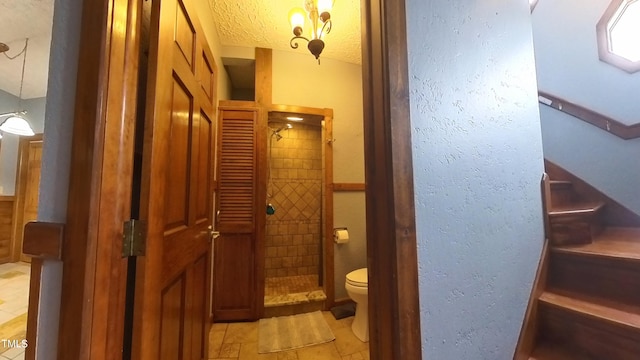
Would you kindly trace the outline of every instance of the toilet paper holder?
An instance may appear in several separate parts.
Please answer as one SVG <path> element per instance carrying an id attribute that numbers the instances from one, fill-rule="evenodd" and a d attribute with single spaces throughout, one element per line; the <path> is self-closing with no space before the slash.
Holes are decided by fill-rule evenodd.
<path id="1" fill-rule="evenodd" d="M 348 229 L 345 227 L 342 227 L 338 228 L 334 228 L 333 232 L 334 242 L 338 244 L 342 244 L 348 242 L 349 238 Z"/>

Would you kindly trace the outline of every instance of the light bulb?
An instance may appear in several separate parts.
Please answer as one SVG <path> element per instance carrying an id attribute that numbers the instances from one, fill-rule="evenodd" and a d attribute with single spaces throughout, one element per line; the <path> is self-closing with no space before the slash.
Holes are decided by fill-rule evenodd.
<path id="1" fill-rule="evenodd" d="M 292 31 L 295 36 L 299 36 L 303 33 L 305 18 L 305 13 L 303 9 L 299 8 L 293 8 L 289 13 L 289 20 L 291 27 Z"/>

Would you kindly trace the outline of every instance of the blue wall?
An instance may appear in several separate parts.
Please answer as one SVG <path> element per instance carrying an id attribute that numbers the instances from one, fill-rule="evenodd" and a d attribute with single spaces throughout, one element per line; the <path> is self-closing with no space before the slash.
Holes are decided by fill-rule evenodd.
<path id="1" fill-rule="evenodd" d="M 0 195 L 14 195 L 16 177 L 19 136 L 5 133 L 2 133 L 2 144 L 0 148 Z M 45 98 L 38 98 L 34 99 L 24 100 L 20 103 L 21 109 L 27 110 L 27 114 L 25 115 L 32 127 L 35 133 L 42 133 L 44 129 Z M 15 111 L 19 102 L 17 97 L 0 90 L 0 113 Z M 0 122 L 6 118 L 4 116 Z"/>
<path id="2" fill-rule="evenodd" d="M 551 1 L 540 1 L 533 14 L 533 30 L 538 83 L 540 89 L 591 109 L 627 124 L 640 123 L 640 102 L 637 97 L 640 92 L 640 73 L 630 74 L 598 60 L 598 54 L 595 27 L 611 0 L 593 0 L 586 3 L 580 0 L 555 0 Z M 581 178 L 634 212 L 640 214 L 640 194 L 637 190 L 640 179 L 640 139 L 623 140 L 541 104 L 541 118 L 545 157 Z"/>
<path id="3" fill-rule="evenodd" d="M 529 6 L 527 1 L 407 0 L 407 11 L 409 51 L 411 116 L 418 243 L 421 320 L 423 355 L 424 359 L 489 360 L 512 359 L 544 239 L 540 189 L 543 161 Z"/>

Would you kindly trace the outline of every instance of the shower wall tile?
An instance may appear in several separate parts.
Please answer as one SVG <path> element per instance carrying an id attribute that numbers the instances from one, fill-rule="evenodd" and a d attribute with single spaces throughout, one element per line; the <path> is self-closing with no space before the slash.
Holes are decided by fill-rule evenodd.
<path id="1" fill-rule="evenodd" d="M 322 155 L 321 128 L 300 124 L 295 124 L 293 128 L 279 133 L 284 137 L 279 142 L 271 137 L 270 160 L 270 180 L 268 186 L 269 201 L 276 209 L 275 214 L 267 217 L 266 242 L 266 255 L 265 264 L 267 277 L 279 277 L 301 275 L 316 275 L 320 272 L 319 259 L 322 231 L 321 207 L 322 203 Z"/>

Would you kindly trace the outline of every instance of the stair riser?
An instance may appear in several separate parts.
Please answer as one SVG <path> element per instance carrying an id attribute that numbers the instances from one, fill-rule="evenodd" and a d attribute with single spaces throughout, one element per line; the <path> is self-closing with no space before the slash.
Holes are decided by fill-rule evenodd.
<path id="1" fill-rule="evenodd" d="M 552 182 L 551 187 L 551 198 L 552 206 L 563 206 L 571 204 L 574 202 L 575 196 L 572 186 L 563 184 L 555 185 Z"/>
<path id="2" fill-rule="evenodd" d="M 576 353 L 576 359 L 637 360 L 640 353 L 640 333 L 639 329 L 632 330 L 614 325 L 595 319 L 588 318 L 579 314 L 542 303 L 540 307 L 540 322 L 539 340 L 560 344 Z"/>
<path id="3" fill-rule="evenodd" d="M 640 302 L 640 264 L 636 262 L 615 260 L 604 258 L 599 258 L 552 252 L 549 260 L 548 287 L 620 302 L 624 304 L 639 306 Z"/>
<path id="4" fill-rule="evenodd" d="M 551 243 L 553 246 L 557 246 L 577 244 L 587 244 L 592 242 L 594 237 L 598 235 L 602 231 L 603 227 L 599 222 L 590 220 L 591 219 L 585 220 L 583 217 L 575 216 L 573 217 L 565 217 L 558 219 L 552 218 L 550 223 L 551 229 Z"/>

